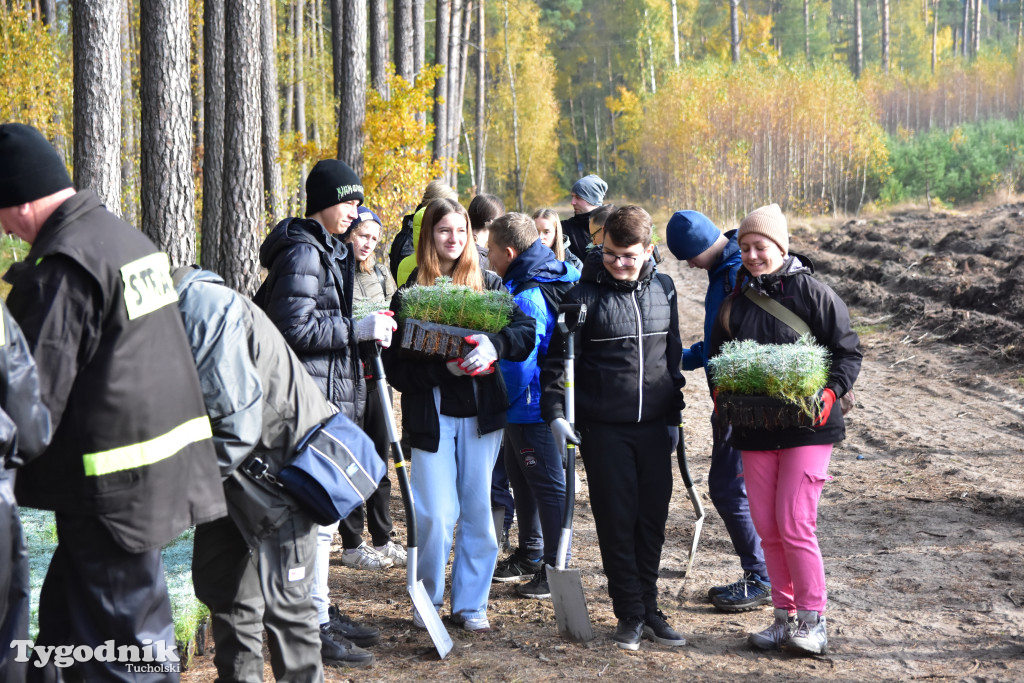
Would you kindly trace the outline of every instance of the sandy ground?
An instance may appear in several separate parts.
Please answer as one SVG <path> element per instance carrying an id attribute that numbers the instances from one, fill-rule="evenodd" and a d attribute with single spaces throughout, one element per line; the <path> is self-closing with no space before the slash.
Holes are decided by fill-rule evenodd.
<path id="1" fill-rule="evenodd" d="M 492 634 L 476 635 L 449 628 L 456 647 L 445 660 L 439 660 L 425 632 L 412 628 L 403 571 L 359 572 L 332 564 L 332 596 L 351 616 L 379 626 L 384 634 L 373 669 L 327 669 L 327 680 L 404 680 L 535 681 L 561 679 L 666 680 L 787 680 L 829 678 L 837 681 L 943 679 L 970 681 L 1024 681 L 1024 501 L 1021 484 L 1024 467 L 1024 344 L 1024 203 L 951 215 L 914 211 L 856 221 L 819 221 L 794 230 L 790 248 L 811 258 L 821 276 L 849 302 L 864 350 L 864 365 L 856 386 L 857 408 L 848 418 L 848 439 L 835 449 L 819 513 L 819 536 L 828 578 L 830 652 L 816 659 L 754 652 L 745 643 L 747 632 L 765 627 L 771 618 L 769 607 L 736 616 L 716 612 L 705 598 L 708 586 L 735 581 L 741 571 L 723 526 L 706 494 L 711 408 L 703 373 L 687 373 L 686 433 L 691 470 L 707 514 L 692 576 L 683 580 L 695 515 L 677 471 L 659 582 L 662 609 L 689 641 L 684 648 L 667 648 L 644 641 L 638 653 L 620 651 L 609 641 L 615 625 L 601 567 L 585 483 L 577 502 L 573 564 L 581 569 L 596 639 L 582 646 L 559 639 L 550 602 L 516 598 L 511 584 L 494 584 L 491 593 Z M 669 257 L 661 268 L 677 280 L 683 343 L 701 335 L 706 277 Z M 215 678 L 211 655 L 196 657 L 183 681 L 197 683 Z M 393 505 L 399 537 L 405 539 L 397 487 Z"/>

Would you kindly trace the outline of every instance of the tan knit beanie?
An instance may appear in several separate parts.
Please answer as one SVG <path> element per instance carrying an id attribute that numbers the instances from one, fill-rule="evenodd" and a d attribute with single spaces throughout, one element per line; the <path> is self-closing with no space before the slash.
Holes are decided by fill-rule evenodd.
<path id="1" fill-rule="evenodd" d="M 788 254 L 788 224 L 778 204 L 774 203 L 754 210 L 742 220 L 738 229 L 737 240 L 741 239 L 744 235 L 753 233 L 765 236 L 775 242 L 780 248 L 784 255 Z"/>

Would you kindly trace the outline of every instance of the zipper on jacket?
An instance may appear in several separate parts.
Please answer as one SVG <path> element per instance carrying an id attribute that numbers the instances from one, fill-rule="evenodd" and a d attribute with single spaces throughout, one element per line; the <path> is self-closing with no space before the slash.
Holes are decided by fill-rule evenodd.
<path id="1" fill-rule="evenodd" d="M 638 392 L 639 402 L 637 423 L 641 422 L 643 406 L 643 386 L 644 364 L 643 341 L 642 318 L 638 301 L 636 290 L 631 293 L 631 302 L 633 303 L 636 316 L 637 326 L 638 356 L 639 360 L 638 367 Z"/>

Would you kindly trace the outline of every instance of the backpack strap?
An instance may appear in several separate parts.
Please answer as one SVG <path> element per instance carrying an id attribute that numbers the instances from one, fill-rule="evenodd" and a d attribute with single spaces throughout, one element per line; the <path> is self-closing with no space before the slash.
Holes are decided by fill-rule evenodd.
<path id="1" fill-rule="evenodd" d="M 810 328 L 805 321 L 801 319 L 798 315 L 775 300 L 757 291 L 752 287 L 747 287 L 744 292 L 745 296 L 759 307 L 783 323 L 790 327 L 800 335 L 807 334 L 811 332 Z"/>

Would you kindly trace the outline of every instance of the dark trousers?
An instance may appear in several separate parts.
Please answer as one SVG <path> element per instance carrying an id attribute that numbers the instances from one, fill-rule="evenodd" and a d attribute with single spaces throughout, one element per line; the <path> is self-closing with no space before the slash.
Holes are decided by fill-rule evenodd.
<path id="1" fill-rule="evenodd" d="M 220 681 L 263 681 L 262 632 L 266 629 L 272 668 L 276 681 L 320 681 L 323 676 L 317 614 L 312 602 L 311 591 L 316 543 L 315 525 L 304 514 L 296 513 L 251 553 L 233 522 L 228 517 L 201 525 L 196 528 L 192 570 L 196 596 L 209 607 L 215 644 L 214 661 Z"/>
<path id="2" fill-rule="evenodd" d="M 504 458 L 499 456 L 492 471 L 491 486 L 491 508 L 504 507 L 503 530 L 507 531 L 512 525 L 515 512 L 515 503 L 510 488 L 510 481 L 506 469 Z M 499 544 L 501 539 L 499 534 Z"/>
<path id="3" fill-rule="evenodd" d="M 667 424 L 655 420 L 643 423 L 616 424 L 584 423 L 579 425 L 582 438 L 581 450 L 588 481 L 591 506 L 594 517 L 603 566 L 615 615 L 619 619 L 642 616 L 657 609 L 657 582 L 672 486 L 671 438 Z"/>
<path id="4" fill-rule="evenodd" d="M 390 513 L 391 481 L 386 471 L 376 491 L 365 501 L 365 515 L 363 505 L 358 506 L 338 525 L 344 549 L 356 549 L 361 543 L 365 520 L 374 546 L 382 546 L 390 540 L 393 523 Z M 387 464 L 390 459 L 390 445 L 385 418 L 376 390 L 372 389 L 368 396 L 364 413 L 363 429 L 375 444 L 376 451 Z"/>
<path id="5" fill-rule="evenodd" d="M 549 427 L 543 423 L 531 424 L 508 424 L 505 429 L 503 448 L 506 472 L 511 483 L 518 517 L 518 535 L 519 553 L 530 560 L 542 559 L 554 567 L 561 530 L 565 498 L 565 476 L 559 451 Z"/>
<path id="6" fill-rule="evenodd" d="M 721 427 L 716 416 L 711 416 L 713 441 L 708 484 L 709 494 L 718 513 L 724 523 L 743 570 L 753 572 L 767 581 L 767 572 L 760 538 L 752 523 L 743 472 L 741 452 L 727 445 L 732 426 Z"/>
<path id="7" fill-rule="evenodd" d="M 141 654 L 148 650 L 156 654 L 155 644 L 160 643 L 167 649 L 175 648 L 175 635 L 160 549 L 136 553 L 127 552 L 117 545 L 98 517 L 56 513 L 58 543 L 40 593 L 38 646 L 86 645 L 94 649 L 112 639 L 115 646 L 135 646 Z M 37 668 L 34 661 L 29 667 L 29 680 L 102 681 L 178 681 L 179 663 L 168 661 L 165 671 L 149 671 L 162 666 L 156 662 L 117 663 L 99 661 L 95 658 L 73 664 L 70 668 L 55 669 L 52 655 L 46 667 Z"/>
<path id="8" fill-rule="evenodd" d="M 13 640 L 24 640 L 28 638 L 29 596 L 30 587 L 27 551 L 18 509 L 14 496 L 11 475 L 0 471 L 0 681 L 7 683 L 18 683 L 25 680 L 28 663 L 15 661 L 17 651 L 9 647 Z"/>

